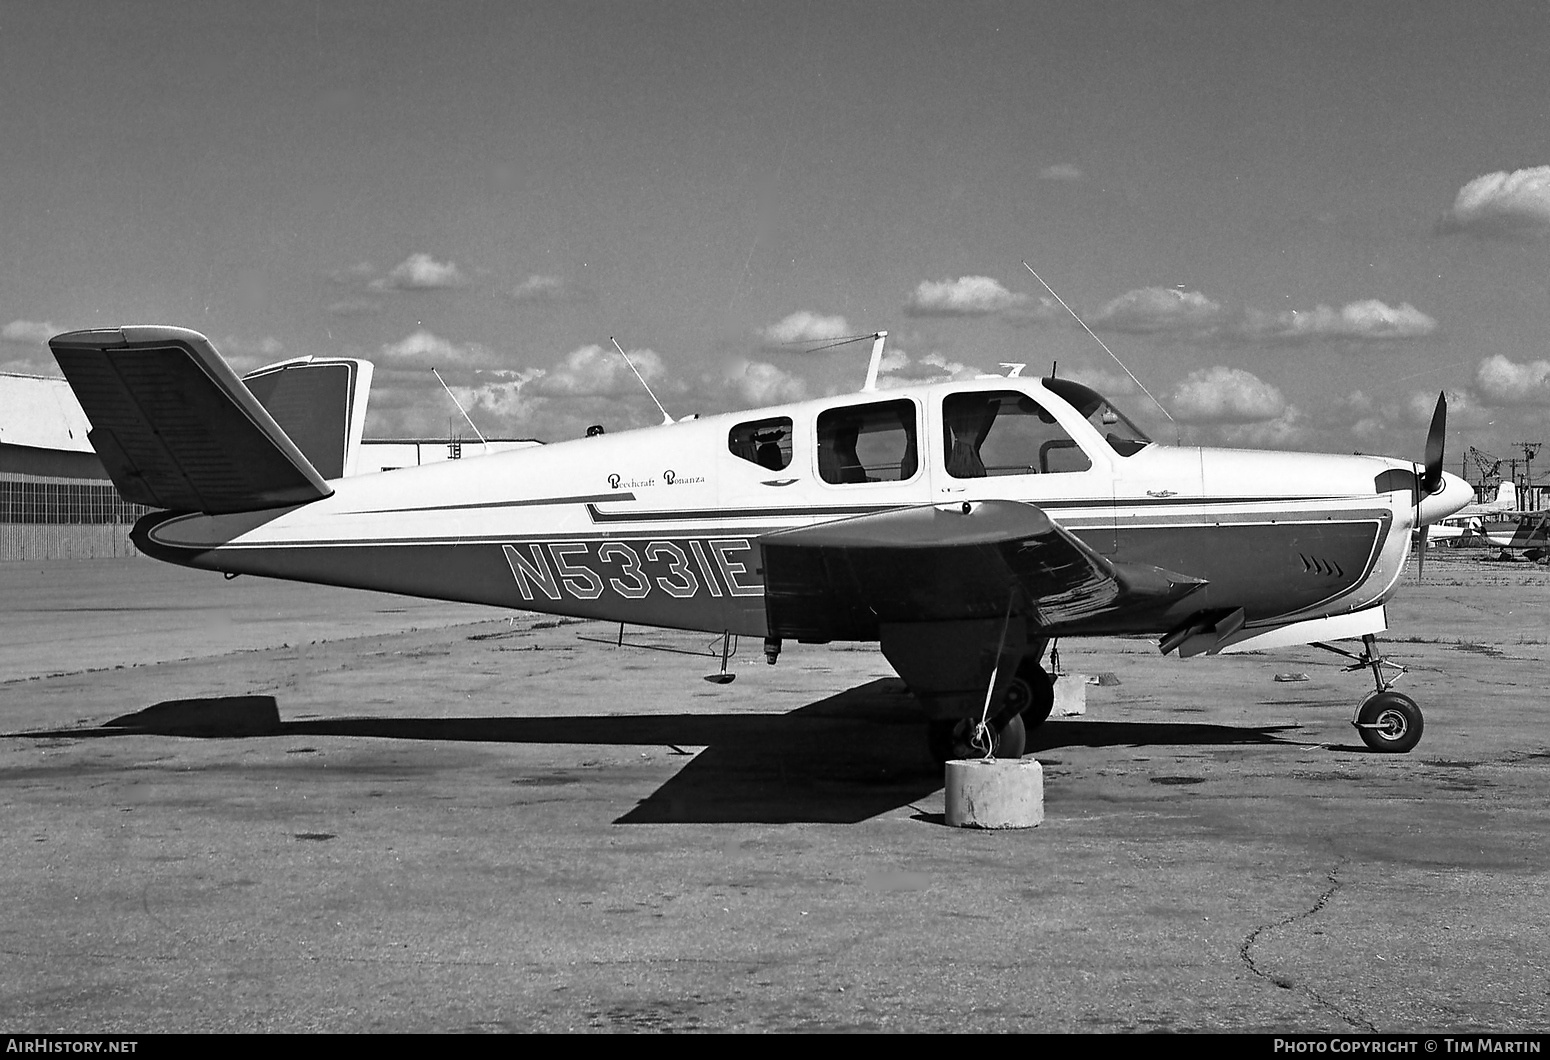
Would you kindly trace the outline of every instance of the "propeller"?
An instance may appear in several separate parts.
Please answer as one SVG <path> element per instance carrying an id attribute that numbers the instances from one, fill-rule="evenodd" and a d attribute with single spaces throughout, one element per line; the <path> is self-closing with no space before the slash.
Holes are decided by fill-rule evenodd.
<path id="1" fill-rule="evenodd" d="M 1443 486 L 1443 466 L 1445 443 L 1447 405 L 1444 392 L 1439 392 L 1439 396 L 1432 418 L 1425 447 L 1425 465 L 1414 492 L 1415 502 L 1415 525 L 1419 528 L 1418 581 L 1424 579 L 1424 560 L 1427 548 L 1429 525 L 1421 525 L 1420 508 L 1422 500 L 1438 492 Z"/>

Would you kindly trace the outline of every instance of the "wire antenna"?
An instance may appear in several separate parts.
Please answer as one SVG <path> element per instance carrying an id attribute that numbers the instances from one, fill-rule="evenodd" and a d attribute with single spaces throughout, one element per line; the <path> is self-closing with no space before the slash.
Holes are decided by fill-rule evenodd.
<path id="1" fill-rule="evenodd" d="M 833 341 L 804 349 L 803 353 L 815 353 L 859 342 L 876 339 L 878 333 L 869 333 L 861 335 L 835 337 Z M 807 346 L 805 341 L 783 343 L 784 346 Z"/>
<path id="2" fill-rule="evenodd" d="M 436 368 L 432 367 L 432 371 L 464 418 L 481 442 L 487 451 L 488 443 L 454 394 L 440 375 Z"/>
<path id="3" fill-rule="evenodd" d="M 672 417 L 663 406 L 631 360 L 614 337 L 610 336 L 610 341 L 614 346 L 639 381 L 663 416 L 663 425 L 669 425 L 675 422 Z"/>
<path id="4" fill-rule="evenodd" d="M 1127 367 L 1120 359 L 1092 330 L 1082 319 L 1024 260 L 1023 265 L 1045 289 L 1109 355 L 1122 369 L 1126 374 L 1161 411 L 1182 437 L 1182 430 L 1177 422 L 1162 404 Z"/>
<path id="5" fill-rule="evenodd" d="M 882 351 L 888 335 L 886 330 L 876 332 L 862 335 L 836 337 L 831 341 L 805 349 L 804 353 L 815 353 L 869 340 L 873 343 L 866 379 L 861 392 L 875 391 L 882 358 Z M 804 343 L 783 343 L 788 346 L 805 345 Z"/>

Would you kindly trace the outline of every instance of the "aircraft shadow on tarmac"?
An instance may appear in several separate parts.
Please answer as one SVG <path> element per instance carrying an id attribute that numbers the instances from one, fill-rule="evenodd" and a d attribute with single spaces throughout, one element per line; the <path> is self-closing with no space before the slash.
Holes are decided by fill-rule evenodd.
<path id="1" fill-rule="evenodd" d="M 282 721 L 273 696 L 246 696 L 166 701 L 104 722 L 101 727 L 26 733 L 32 737 L 71 738 L 141 735 L 222 738 L 298 735 L 508 743 L 703 747 L 675 775 L 615 823 L 855 823 L 910 804 L 942 788 L 942 772 L 927 758 L 922 720 L 900 681 L 882 678 L 786 713 L 684 714 L 437 718 L 349 718 Z M 1287 742 L 1279 734 L 1296 726 L 1267 727 L 1059 719 L 1030 733 L 1029 754 L 1066 747 L 1277 744 Z"/>

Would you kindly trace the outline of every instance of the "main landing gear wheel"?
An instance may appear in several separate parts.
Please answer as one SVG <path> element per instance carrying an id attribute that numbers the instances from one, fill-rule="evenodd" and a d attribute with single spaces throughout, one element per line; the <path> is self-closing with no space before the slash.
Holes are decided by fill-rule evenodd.
<path id="1" fill-rule="evenodd" d="M 1405 753 L 1413 749 L 1421 738 L 1424 726 L 1422 712 L 1410 698 L 1400 693 L 1386 690 L 1376 693 L 1366 700 L 1359 709 L 1355 723 L 1364 742 L 1371 750 L 1384 753 Z"/>
<path id="2" fill-rule="evenodd" d="M 962 759 L 977 759 L 985 756 L 984 747 L 975 747 L 972 741 L 978 720 L 968 719 L 948 719 L 929 721 L 927 735 L 928 747 L 934 761 L 941 763 Z M 1026 746 L 1026 730 L 1021 716 L 1015 716 L 996 733 L 993 721 L 991 728 L 994 733 L 991 751 L 993 757 L 1004 759 L 1021 758 Z"/>
<path id="3" fill-rule="evenodd" d="M 999 716 L 1014 715 L 1021 719 L 1026 730 L 1036 729 L 1046 721 L 1050 715 L 1054 704 L 1054 687 L 1052 679 L 1035 658 L 1030 657 L 1024 659 L 1005 695 Z"/>

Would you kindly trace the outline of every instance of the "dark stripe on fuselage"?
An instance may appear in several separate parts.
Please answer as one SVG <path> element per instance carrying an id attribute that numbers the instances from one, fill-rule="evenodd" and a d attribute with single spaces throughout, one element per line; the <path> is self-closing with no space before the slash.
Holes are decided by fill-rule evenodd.
<path id="1" fill-rule="evenodd" d="M 134 531 L 135 543 L 150 556 L 189 566 L 641 624 L 762 636 L 765 630 L 759 538 L 782 527 L 708 528 L 698 532 L 637 530 L 593 535 L 559 534 L 394 542 L 368 541 L 238 545 L 201 549 L 157 541 L 156 528 L 180 517 L 161 513 L 144 518 Z M 1122 563 L 1147 564 L 1207 579 L 1208 585 L 1166 611 L 1140 615 L 1119 614 L 1050 631 L 1057 634 L 1162 633 L 1198 610 L 1244 607 L 1248 621 L 1263 621 L 1317 607 L 1349 591 L 1370 576 L 1393 518 L 1386 510 L 1369 510 L 1338 520 L 1333 515 L 1289 519 L 1135 526 L 1106 523 L 1073 530 L 1095 549 L 1107 538 L 1119 546 L 1109 557 Z"/>

